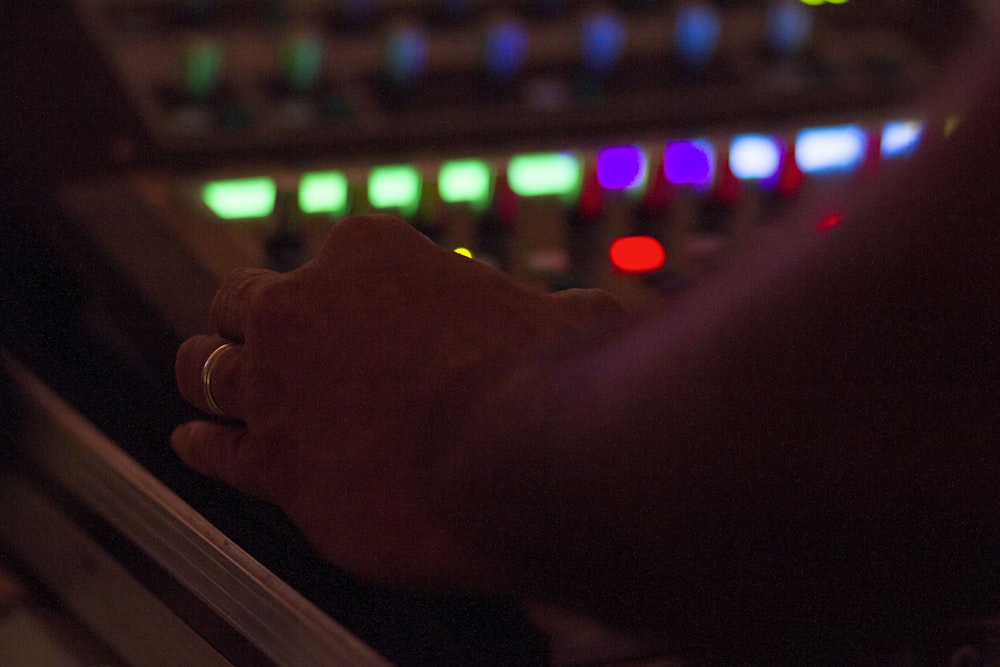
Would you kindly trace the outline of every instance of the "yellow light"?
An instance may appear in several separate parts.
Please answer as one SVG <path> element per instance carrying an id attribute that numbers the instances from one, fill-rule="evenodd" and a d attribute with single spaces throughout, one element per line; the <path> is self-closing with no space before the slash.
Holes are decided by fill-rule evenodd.
<path id="1" fill-rule="evenodd" d="M 463 247 L 455 248 L 454 252 L 465 257 L 469 258 L 473 258 L 473 253 L 467 248 Z"/>
<path id="2" fill-rule="evenodd" d="M 959 116 L 952 116 L 947 118 L 945 123 L 944 132 L 945 137 L 950 137 L 958 128 L 961 124 L 962 120 Z"/>

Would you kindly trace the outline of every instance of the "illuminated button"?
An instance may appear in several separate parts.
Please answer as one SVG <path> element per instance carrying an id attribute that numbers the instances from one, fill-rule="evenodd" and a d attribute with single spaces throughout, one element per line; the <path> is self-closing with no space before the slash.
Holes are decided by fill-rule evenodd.
<path id="1" fill-rule="evenodd" d="M 767 37 L 768 45 L 775 54 L 785 56 L 799 54 L 808 48 L 812 40 L 814 24 L 814 11 L 797 0 L 774 0 L 768 12 L 767 19 Z"/>
<path id="2" fill-rule="evenodd" d="M 412 85 L 423 75 L 427 67 L 428 55 L 428 39 L 425 31 L 412 27 L 403 27 L 391 32 L 388 37 L 385 53 L 385 64 L 387 75 L 392 82 L 398 85 L 405 86 Z"/>
<path id="3" fill-rule="evenodd" d="M 682 8 L 677 14 L 674 35 L 677 52 L 684 64 L 693 69 L 702 69 L 708 65 L 715 53 L 719 43 L 721 32 L 721 20 L 719 10 L 707 4 L 695 3 Z"/>
<path id="4" fill-rule="evenodd" d="M 658 270 L 664 265 L 666 258 L 666 253 L 661 243 L 651 236 L 633 236 L 618 239 L 612 243 L 609 253 L 610 259 L 614 267 L 620 271 L 630 274 L 638 274 L 647 273 Z"/>
<path id="5" fill-rule="evenodd" d="M 305 213 L 328 213 L 338 217 L 343 215 L 347 212 L 349 197 L 349 190 L 346 176 L 340 172 L 314 172 L 302 176 L 299 187 L 299 206 L 301 211 Z"/>
<path id="6" fill-rule="evenodd" d="M 264 177 L 209 182 L 203 186 L 202 193 L 202 201 L 219 217 L 225 219 L 259 218 L 268 216 L 273 212 L 276 198 L 276 185 L 273 179 Z"/>
<path id="7" fill-rule="evenodd" d="M 913 153 L 919 145 L 923 132 L 923 123 L 914 121 L 906 122 L 891 122 L 884 126 L 881 139 L 881 150 L 882 156 L 888 158 L 905 156 Z"/>
<path id="8" fill-rule="evenodd" d="M 709 142 L 702 140 L 670 142 L 666 147 L 664 154 L 664 168 L 667 179 L 675 185 L 691 185 L 703 187 L 710 185 L 713 179 L 714 171 L 714 150 Z"/>
<path id="9" fill-rule="evenodd" d="M 587 18 L 582 30 L 581 39 L 582 59 L 587 68 L 600 74 L 605 74 L 613 70 L 620 59 L 626 43 L 627 29 L 625 22 L 618 16 L 610 12 L 601 12 L 592 15 Z"/>
<path id="10" fill-rule="evenodd" d="M 781 149 L 776 139 L 763 135 L 743 135 L 735 137 L 732 141 L 729 154 L 730 168 L 735 176 L 740 179 L 749 180 L 759 179 L 764 180 L 775 178 L 781 166 Z"/>
<path id="11" fill-rule="evenodd" d="M 528 51 L 529 39 L 527 31 L 521 24 L 513 20 L 503 20 L 491 24 L 487 30 L 485 42 L 485 66 L 490 75 L 501 81 L 507 81 L 514 78 L 522 68 Z"/>
<path id="12" fill-rule="evenodd" d="M 646 152 L 638 146 L 619 146 L 604 148 L 599 153 L 597 159 L 597 177 L 601 187 L 610 190 L 621 190 L 644 186 L 648 168 Z"/>
<path id="13" fill-rule="evenodd" d="M 185 74 L 184 83 L 185 91 L 192 99 L 203 100 L 211 96 L 217 88 L 223 64 L 223 49 L 214 42 L 203 42 L 193 46 L 187 51 L 185 59 Z"/>
<path id="14" fill-rule="evenodd" d="M 577 195 L 581 184 L 582 172 L 580 162 L 575 156 L 565 153 L 522 154 L 512 158 L 508 166 L 508 178 L 511 189 L 518 195 L 524 197 L 551 195 L 558 195 L 572 201 Z"/>
<path id="15" fill-rule="evenodd" d="M 374 208 L 385 209 L 398 209 L 403 216 L 412 216 L 418 209 L 420 202 L 422 186 L 422 180 L 419 173 L 414 167 L 406 165 L 395 165 L 376 168 L 371 171 L 368 182 L 368 198 L 370 203 Z"/>
<path id="16" fill-rule="evenodd" d="M 438 177 L 438 183 L 439 191 L 442 201 L 449 203 L 469 203 L 475 211 L 483 211 L 489 206 L 491 195 L 493 177 L 492 170 L 486 163 L 480 160 L 469 159 L 449 161 L 442 165 Z"/>
<path id="17" fill-rule="evenodd" d="M 302 37 L 293 41 L 286 47 L 283 60 L 283 67 L 286 81 L 290 89 L 297 92 L 305 92 L 316 88 L 322 76 L 323 70 L 324 47 L 322 41 L 316 37 Z"/>
<path id="18" fill-rule="evenodd" d="M 806 173 L 845 171 L 852 171 L 861 165 L 866 153 L 867 137 L 864 131 L 858 126 L 847 126 L 809 129 L 801 131 L 796 141 L 796 157 L 799 168 Z"/>

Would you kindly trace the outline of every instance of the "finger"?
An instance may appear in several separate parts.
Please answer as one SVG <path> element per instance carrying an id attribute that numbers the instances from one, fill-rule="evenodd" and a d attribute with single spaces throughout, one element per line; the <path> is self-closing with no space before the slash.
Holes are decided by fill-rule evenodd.
<path id="1" fill-rule="evenodd" d="M 230 273 L 216 293 L 210 308 L 210 322 L 214 330 L 225 338 L 238 342 L 244 342 L 244 329 L 254 294 L 265 285 L 278 278 L 278 273 L 264 269 L 240 269 Z"/>
<path id="2" fill-rule="evenodd" d="M 170 445 L 184 463 L 199 473 L 218 480 L 241 491 L 270 500 L 262 442 L 252 436 L 246 427 L 202 421 L 193 421 L 178 426 L 171 435 Z"/>
<path id="3" fill-rule="evenodd" d="M 200 335 L 185 341 L 178 350 L 175 363 L 175 372 L 178 389 L 185 400 L 206 413 L 215 414 L 207 399 L 203 378 L 204 368 L 211 354 L 221 346 L 232 341 L 213 335 Z M 213 358 L 210 379 L 211 396 L 227 418 L 242 420 L 246 415 L 246 408 L 240 400 L 241 390 L 246 375 L 244 349 L 239 345 L 234 345 Z"/>

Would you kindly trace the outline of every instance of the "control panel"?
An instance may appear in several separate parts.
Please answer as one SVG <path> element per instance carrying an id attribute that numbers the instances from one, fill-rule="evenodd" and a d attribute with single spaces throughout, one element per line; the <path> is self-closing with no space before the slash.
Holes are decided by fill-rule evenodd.
<path id="1" fill-rule="evenodd" d="M 285 146 L 335 146 L 337 156 L 430 148 L 477 147 L 525 142 L 558 145 L 557 139 L 619 138 L 654 128 L 698 130 L 750 119 L 794 119 L 806 114 L 855 111 L 897 105 L 913 98 L 932 71 L 940 45 L 933 37 L 969 19 L 968 4 L 893 0 L 611 1 L 377 0 L 76 0 L 79 15 L 113 64 L 134 105 L 157 140 L 175 150 L 201 154 Z"/>
<path id="2" fill-rule="evenodd" d="M 776 217 L 795 198 L 901 162 L 922 143 L 946 136 L 949 126 L 928 118 L 923 99 L 960 34 L 966 34 L 978 11 L 971 3 L 877 0 L 629 1 L 355 0 L 76 0 L 73 6 L 88 34 L 107 59 L 163 159 L 122 175 L 113 183 L 68 184 L 63 198 L 185 336 L 205 327 L 201 313 L 221 277 L 239 265 L 292 269 L 314 254 L 330 226 L 347 214 L 377 211 L 399 214 L 443 246 L 491 264 L 543 289 L 602 286 L 632 306 L 645 304 L 721 263 L 736 238 Z M 813 225 L 834 225 L 839 211 L 833 204 Z"/>

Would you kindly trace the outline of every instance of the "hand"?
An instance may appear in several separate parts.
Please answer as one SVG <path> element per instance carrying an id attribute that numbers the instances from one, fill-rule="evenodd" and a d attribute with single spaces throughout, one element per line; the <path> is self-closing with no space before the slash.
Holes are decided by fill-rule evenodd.
<path id="1" fill-rule="evenodd" d="M 281 506 L 323 556 L 365 579 L 399 586 L 491 589 L 502 569 L 450 524 L 448 507 L 464 499 L 451 497 L 435 477 L 435 464 L 453 444 L 447 436 L 449 422 L 459 417 L 468 400 L 488 400 L 490 383 L 498 380 L 505 359 L 521 349 L 587 330 L 596 319 L 622 312 L 614 298 L 595 290 L 574 290 L 554 295 L 532 291 L 490 267 L 438 247 L 402 221 L 386 216 L 358 216 L 338 222 L 316 259 L 288 275 L 253 269 L 234 272 L 220 289 L 210 311 L 215 334 L 193 337 L 177 353 L 177 381 L 183 397 L 197 407 L 208 410 L 199 375 L 210 353 L 226 341 L 237 344 L 219 356 L 212 373 L 211 394 L 231 423 L 199 421 L 181 425 L 172 436 L 172 448 L 193 469 Z"/>

